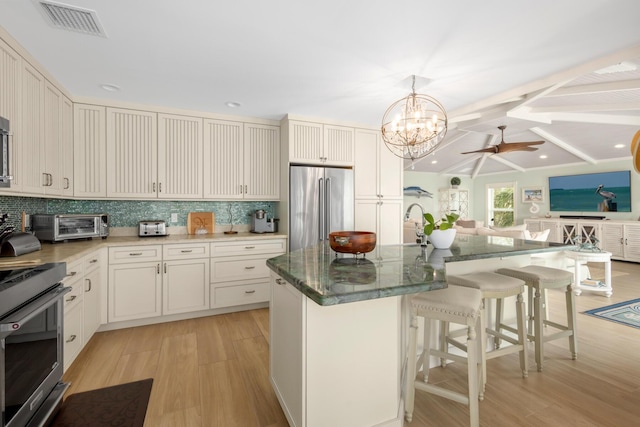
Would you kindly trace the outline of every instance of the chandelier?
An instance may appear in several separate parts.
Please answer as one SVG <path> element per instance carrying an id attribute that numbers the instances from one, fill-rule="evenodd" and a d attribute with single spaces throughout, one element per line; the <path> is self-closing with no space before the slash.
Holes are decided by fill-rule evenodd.
<path id="1" fill-rule="evenodd" d="M 415 75 L 413 75 L 412 93 L 390 105 L 382 118 L 382 137 L 387 147 L 394 155 L 406 159 L 414 160 L 425 156 L 433 152 L 443 139 L 447 131 L 447 117 L 445 109 L 435 98 L 422 94 L 416 94 L 415 89 Z"/>

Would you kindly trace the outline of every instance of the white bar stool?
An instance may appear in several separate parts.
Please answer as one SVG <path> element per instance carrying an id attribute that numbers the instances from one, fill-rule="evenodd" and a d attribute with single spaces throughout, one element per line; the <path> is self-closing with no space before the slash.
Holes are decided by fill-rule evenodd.
<path id="1" fill-rule="evenodd" d="M 573 290 L 573 273 L 560 269 L 535 265 L 531 265 L 519 268 L 498 268 L 497 273 L 523 280 L 528 287 L 530 321 L 533 320 L 534 332 L 529 334 L 529 338 L 535 342 L 535 357 L 538 371 L 542 371 L 543 365 L 543 346 L 545 342 L 561 338 L 568 337 L 571 356 L 574 361 L 577 357 L 577 342 L 575 302 Z M 544 308 L 545 301 L 542 295 L 547 289 L 557 289 L 565 288 L 567 324 L 564 325 L 545 319 Z M 544 325 L 550 326 L 560 331 L 552 334 L 544 335 Z M 531 293 L 535 290 L 533 301 L 533 316 L 531 316 Z"/>
<path id="2" fill-rule="evenodd" d="M 496 299 L 496 318 L 494 328 L 489 327 L 482 319 L 481 343 L 482 347 L 481 357 L 483 376 L 483 390 L 487 380 L 486 369 L 486 360 L 517 352 L 519 353 L 520 363 L 523 378 L 528 377 L 527 342 L 527 334 L 523 296 L 525 285 L 524 281 L 516 278 L 491 272 L 479 272 L 468 274 L 447 276 L 447 282 L 451 285 L 462 286 L 481 290 L 483 301 L 483 307 L 486 308 L 486 299 Z M 516 328 L 503 323 L 502 314 L 502 305 L 504 298 L 516 296 Z M 442 336 L 442 345 L 452 344 L 458 346 L 458 342 L 454 340 L 455 333 L 448 334 Z M 486 352 L 487 333 L 494 338 L 494 349 Z M 517 339 L 502 333 L 502 329 L 517 334 Z M 500 348 L 500 339 L 513 344 L 510 346 Z"/>
<path id="3" fill-rule="evenodd" d="M 415 388 L 419 389 L 469 406 L 470 423 L 471 427 L 479 427 L 479 396 L 478 387 L 481 380 L 482 370 L 478 368 L 478 354 L 480 350 L 475 330 L 480 327 L 482 296 L 480 290 L 456 286 L 452 286 L 444 289 L 424 292 L 411 297 L 411 322 L 409 336 L 409 341 L 406 388 L 405 415 L 407 422 L 411 422 L 414 408 Z M 429 361 L 429 355 L 442 357 L 467 364 L 468 376 L 468 391 L 467 395 L 428 383 Z M 467 327 L 467 357 L 454 355 L 431 348 L 431 320 L 460 324 Z M 424 318 L 424 350 L 416 362 L 414 358 L 416 354 L 418 321 L 418 317 Z M 416 379 L 416 373 L 422 367 L 424 380 Z"/>

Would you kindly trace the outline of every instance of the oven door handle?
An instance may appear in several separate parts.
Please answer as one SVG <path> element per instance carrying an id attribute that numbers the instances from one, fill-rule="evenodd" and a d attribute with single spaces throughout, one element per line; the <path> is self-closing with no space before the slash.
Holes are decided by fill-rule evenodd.
<path id="1" fill-rule="evenodd" d="M 19 330 L 22 325 L 46 310 L 52 305 L 58 301 L 61 300 L 64 295 L 72 290 L 72 288 L 60 286 L 52 289 L 38 298 L 17 311 L 7 318 L 3 319 L 0 325 L 0 339 L 3 339 L 9 335 Z"/>

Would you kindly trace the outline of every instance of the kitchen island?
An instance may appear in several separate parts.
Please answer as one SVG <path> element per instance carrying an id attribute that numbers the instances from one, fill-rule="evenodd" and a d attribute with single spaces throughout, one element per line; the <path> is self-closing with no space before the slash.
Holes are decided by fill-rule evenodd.
<path id="1" fill-rule="evenodd" d="M 402 384 L 405 367 L 405 335 L 408 327 L 404 296 L 446 287 L 446 274 L 458 274 L 476 271 L 491 271 L 501 267 L 522 266 L 531 263 L 531 254 L 561 256 L 568 245 L 491 236 L 459 236 L 449 250 L 439 250 L 412 245 L 380 246 L 364 257 L 336 255 L 326 243 L 268 259 L 267 264 L 272 271 L 270 317 L 271 382 L 290 424 L 297 427 L 334 426 L 403 426 Z"/>

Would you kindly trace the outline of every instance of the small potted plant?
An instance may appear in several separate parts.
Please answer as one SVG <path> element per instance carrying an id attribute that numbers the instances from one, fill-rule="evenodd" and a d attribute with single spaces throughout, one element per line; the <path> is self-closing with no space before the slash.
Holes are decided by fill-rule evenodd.
<path id="1" fill-rule="evenodd" d="M 453 213 L 446 214 L 444 218 L 436 221 L 431 213 L 425 213 L 424 216 L 426 223 L 424 230 L 424 234 L 427 235 L 429 240 L 436 249 L 445 249 L 450 247 L 456 235 L 456 230 L 454 227 L 455 223 L 460 215 Z"/>
<path id="2" fill-rule="evenodd" d="M 456 190 L 461 183 L 461 179 L 458 177 L 452 177 L 450 181 L 451 187 Z"/>

